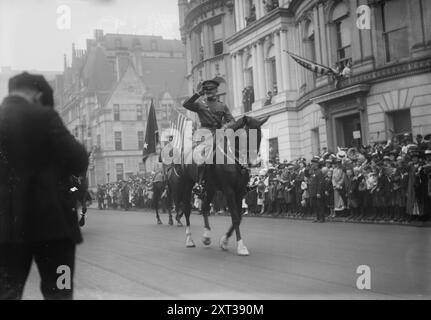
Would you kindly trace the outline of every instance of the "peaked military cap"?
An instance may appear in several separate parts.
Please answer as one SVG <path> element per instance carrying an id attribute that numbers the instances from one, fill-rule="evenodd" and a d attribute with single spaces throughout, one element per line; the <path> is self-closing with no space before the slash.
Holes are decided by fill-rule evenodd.
<path id="1" fill-rule="evenodd" d="M 210 90 L 218 87 L 219 86 L 219 82 L 213 79 L 211 80 L 207 80 L 202 82 L 202 88 L 208 90 Z"/>

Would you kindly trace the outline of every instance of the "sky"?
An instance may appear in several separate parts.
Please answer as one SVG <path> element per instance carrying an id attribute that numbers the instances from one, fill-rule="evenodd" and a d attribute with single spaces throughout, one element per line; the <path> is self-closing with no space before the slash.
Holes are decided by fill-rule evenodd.
<path id="1" fill-rule="evenodd" d="M 166 39 L 180 39 L 178 9 L 177 0 L 0 0 L 0 68 L 5 66 L 20 70 L 63 71 L 63 55 L 66 54 L 70 59 L 72 42 L 79 48 L 85 49 L 85 40 L 93 37 L 93 30 L 97 28 L 103 29 L 105 33 L 118 33 L 159 35 Z"/>

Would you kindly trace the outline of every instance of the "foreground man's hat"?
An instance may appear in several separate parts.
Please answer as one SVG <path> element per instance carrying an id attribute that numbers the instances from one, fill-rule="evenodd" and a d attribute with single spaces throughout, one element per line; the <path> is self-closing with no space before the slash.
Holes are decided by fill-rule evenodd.
<path id="1" fill-rule="evenodd" d="M 13 77 L 9 79 L 8 88 L 9 93 L 16 90 L 23 89 L 32 89 L 38 91 L 42 93 L 42 104 L 44 105 L 53 107 L 54 105 L 53 90 L 46 80 L 43 75 L 35 75 L 24 72 L 20 74 Z"/>

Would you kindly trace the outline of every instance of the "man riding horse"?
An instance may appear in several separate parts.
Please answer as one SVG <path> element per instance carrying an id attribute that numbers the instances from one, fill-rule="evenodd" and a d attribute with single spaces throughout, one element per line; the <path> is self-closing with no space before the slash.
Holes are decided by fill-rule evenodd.
<path id="1" fill-rule="evenodd" d="M 219 82 L 214 79 L 212 80 L 207 80 L 202 83 L 201 90 L 184 102 L 183 107 L 198 114 L 201 125 L 202 128 L 209 129 L 214 137 L 217 129 L 225 129 L 229 128 L 235 124 L 235 120 L 226 104 L 218 101 L 216 96 Z M 206 189 L 205 176 L 205 171 L 206 165 L 204 163 L 198 166 L 198 184 L 204 195 Z M 204 96 L 206 97 L 203 99 L 198 99 Z"/>

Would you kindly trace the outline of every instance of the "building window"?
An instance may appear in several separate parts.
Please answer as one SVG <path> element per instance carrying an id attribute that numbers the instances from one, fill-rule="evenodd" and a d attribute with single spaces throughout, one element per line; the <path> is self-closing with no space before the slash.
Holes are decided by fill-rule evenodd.
<path id="1" fill-rule="evenodd" d="M 278 136 L 277 138 L 273 138 L 269 139 L 269 160 L 273 163 L 277 163 L 275 162 L 279 161 L 279 157 L 278 140 Z"/>
<path id="2" fill-rule="evenodd" d="M 138 148 L 139 150 L 143 150 L 144 148 L 144 133 L 143 131 L 139 131 L 137 132 L 138 140 Z"/>
<path id="3" fill-rule="evenodd" d="M 120 38 L 116 38 L 115 41 L 115 47 L 117 48 L 121 48 L 122 46 L 122 39 Z"/>
<path id="4" fill-rule="evenodd" d="M 425 36 L 425 40 L 427 41 L 427 45 L 431 45 L 431 4 L 429 0 L 421 0 L 420 3 L 420 7 L 422 15 L 421 19 L 424 26 Z"/>
<path id="5" fill-rule="evenodd" d="M 332 16 L 332 20 L 335 25 L 336 37 L 336 45 L 337 59 L 338 63 L 341 68 L 345 66 L 349 61 L 351 62 L 352 53 L 351 52 L 351 34 L 350 30 L 351 26 L 351 23 L 348 18 L 349 16 L 349 12 L 347 6 L 341 2 L 334 8 Z"/>
<path id="6" fill-rule="evenodd" d="M 120 121 L 120 108 L 119 104 L 114 104 L 113 107 L 114 121 Z"/>
<path id="7" fill-rule="evenodd" d="M 114 133 L 115 143 L 115 150 L 118 151 L 122 150 L 122 133 L 117 131 Z"/>
<path id="8" fill-rule="evenodd" d="M 267 91 L 271 91 L 272 95 L 276 95 L 278 94 L 277 79 L 277 74 L 276 61 L 275 57 L 272 57 L 268 59 L 269 74 L 270 78 L 269 80 L 270 82 L 269 90 Z"/>
<path id="9" fill-rule="evenodd" d="M 407 13 L 406 0 L 393 0 L 388 2 L 384 2 L 382 5 L 382 11 L 383 35 L 385 46 L 386 61 L 388 62 L 397 60 L 409 56 L 408 30 L 407 25 L 408 17 Z"/>
<path id="10" fill-rule="evenodd" d="M 256 8 L 254 2 L 254 0 L 246 0 L 245 3 L 245 10 L 246 18 L 245 18 L 247 27 L 250 23 L 256 21 Z"/>
<path id="11" fill-rule="evenodd" d="M 117 181 L 120 181 L 124 179 L 124 165 L 121 163 L 117 163 L 116 166 L 116 175 Z"/>
<path id="12" fill-rule="evenodd" d="M 139 121 L 143 120 L 143 111 L 142 104 L 137 104 L 136 106 L 137 116 L 137 120 Z"/>
<path id="13" fill-rule="evenodd" d="M 223 53 L 223 33 L 221 20 L 219 20 L 219 22 L 213 25 L 212 28 L 213 49 L 214 57 Z"/>
<path id="14" fill-rule="evenodd" d="M 390 133 L 391 131 L 393 136 L 401 135 L 407 133 L 412 133 L 411 118 L 410 109 L 402 109 L 404 110 L 400 110 L 387 113 L 387 120 L 388 130 Z"/>
<path id="15" fill-rule="evenodd" d="M 320 154 L 320 135 L 319 128 L 317 127 L 311 130 L 311 143 L 312 155 L 315 156 Z"/>
<path id="16" fill-rule="evenodd" d="M 97 138 L 97 147 L 100 148 L 101 148 L 101 136 L 102 135 L 98 134 L 96 140 Z"/>
<path id="17" fill-rule="evenodd" d="M 219 55 L 223 53 L 223 41 L 221 40 L 214 42 L 214 56 L 215 56 Z"/>

